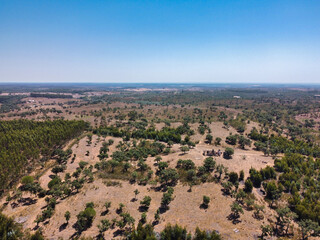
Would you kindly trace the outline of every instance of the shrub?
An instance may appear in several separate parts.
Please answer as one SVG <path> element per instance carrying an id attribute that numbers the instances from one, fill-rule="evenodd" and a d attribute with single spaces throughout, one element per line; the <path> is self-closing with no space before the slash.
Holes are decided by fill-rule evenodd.
<path id="1" fill-rule="evenodd" d="M 223 155 L 224 158 L 227 159 L 231 159 L 233 154 L 234 154 L 234 150 L 231 148 L 227 147 L 224 152 Z"/>

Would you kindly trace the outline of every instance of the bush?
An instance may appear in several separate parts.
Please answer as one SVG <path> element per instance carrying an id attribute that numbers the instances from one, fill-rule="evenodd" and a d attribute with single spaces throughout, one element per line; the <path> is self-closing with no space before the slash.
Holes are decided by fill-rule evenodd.
<path id="1" fill-rule="evenodd" d="M 223 155 L 224 158 L 227 159 L 231 159 L 233 154 L 234 154 L 234 150 L 231 148 L 227 147 L 224 152 Z"/>
<path id="2" fill-rule="evenodd" d="M 220 137 L 216 137 L 215 142 L 216 147 L 217 146 L 221 144 L 221 140 L 222 140 Z"/>
<path id="3" fill-rule="evenodd" d="M 207 208 L 210 202 L 210 197 L 204 195 L 203 198 L 203 206 L 205 206 Z"/>
<path id="4" fill-rule="evenodd" d="M 238 138 L 238 136 L 236 135 L 231 135 L 227 137 L 226 138 L 226 143 L 230 144 L 231 145 L 236 145 Z"/>
<path id="5" fill-rule="evenodd" d="M 151 201 L 151 197 L 149 196 L 145 196 L 142 201 L 140 201 L 141 206 L 145 209 L 148 209 L 150 205 Z"/>
<path id="6" fill-rule="evenodd" d="M 191 239 L 191 234 L 188 234 L 186 228 L 183 228 L 177 225 L 173 226 L 169 224 L 170 225 L 167 225 L 161 233 L 161 238 L 159 239 Z"/>
<path id="7" fill-rule="evenodd" d="M 245 182 L 245 186 L 244 191 L 248 193 L 251 193 L 253 189 L 253 184 L 251 180 L 249 179 L 248 178 Z"/>
<path id="8" fill-rule="evenodd" d="M 75 225 L 76 230 L 79 232 L 85 231 L 87 229 L 91 227 L 93 220 L 96 214 L 96 213 L 91 203 L 89 203 L 85 210 L 80 212 L 77 216 L 77 221 Z"/>
<path id="9" fill-rule="evenodd" d="M 235 172 L 230 172 L 229 175 L 229 181 L 234 184 L 236 184 L 236 181 L 237 183 L 239 179 L 238 178 L 238 174 Z"/>
<path id="10" fill-rule="evenodd" d="M 22 227 L 21 225 L 16 223 L 12 218 L 9 218 L 4 215 L 1 212 L 0 215 L 0 239 L 21 239 L 22 235 Z M 8 238 L 9 234 L 10 234 L 10 238 Z"/>
<path id="11" fill-rule="evenodd" d="M 214 170 L 216 163 L 213 159 L 212 157 L 207 157 L 204 161 L 204 168 L 205 168 L 207 172 L 212 172 Z"/>
<path id="12" fill-rule="evenodd" d="M 24 176 L 21 181 L 21 182 L 23 185 L 32 184 L 34 182 L 34 178 L 31 176 Z"/>

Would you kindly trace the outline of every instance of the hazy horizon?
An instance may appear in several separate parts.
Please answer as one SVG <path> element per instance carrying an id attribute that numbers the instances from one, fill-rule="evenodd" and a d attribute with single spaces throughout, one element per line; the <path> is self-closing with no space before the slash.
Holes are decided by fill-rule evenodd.
<path id="1" fill-rule="evenodd" d="M 124 83 L 214 83 L 235 84 L 239 83 L 250 84 L 320 84 L 320 78 L 320 18 L 319 14 L 320 2 L 313 1 L 170 1 L 27 1 L 4 1 L 0 2 L 0 82 L 44 82 L 61 83 L 65 82 Z"/>

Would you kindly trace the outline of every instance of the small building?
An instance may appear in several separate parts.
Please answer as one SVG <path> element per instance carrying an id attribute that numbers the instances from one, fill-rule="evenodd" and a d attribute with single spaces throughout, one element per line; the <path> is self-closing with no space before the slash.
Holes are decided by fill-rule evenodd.
<path id="1" fill-rule="evenodd" d="M 242 98 L 239 96 L 233 96 L 233 98 L 238 99 Z"/>

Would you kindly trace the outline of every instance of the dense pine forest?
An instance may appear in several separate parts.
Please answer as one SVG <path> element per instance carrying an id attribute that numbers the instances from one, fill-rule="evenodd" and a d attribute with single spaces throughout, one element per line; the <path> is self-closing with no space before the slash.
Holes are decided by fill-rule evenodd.
<path id="1" fill-rule="evenodd" d="M 86 129 L 87 125 L 84 121 L 66 121 L 62 120 L 46 121 L 14 120 L 10 121 L 0 121 L 0 194 L 19 178 L 25 171 L 30 161 L 36 160 L 40 158 L 46 159 L 51 155 L 54 149 L 59 147 L 67 141 L 78 136 Z"/>

